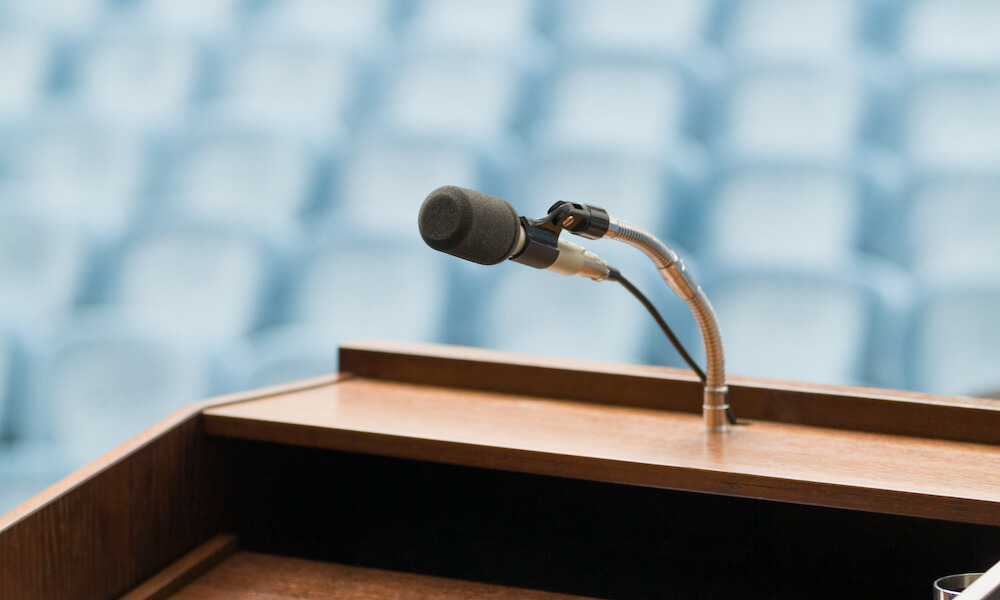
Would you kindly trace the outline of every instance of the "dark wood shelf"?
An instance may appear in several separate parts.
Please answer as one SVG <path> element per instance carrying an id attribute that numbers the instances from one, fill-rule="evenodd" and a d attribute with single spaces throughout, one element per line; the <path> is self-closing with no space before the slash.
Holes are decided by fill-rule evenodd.
<path id="1" fill-rule="evenodd" d="M 832 507 L 1000 526 L 1000 476 L 1000 447 L 985 444 L 758 420 L 724 435 L 706 435 L 699 414 L 508 393 L 488 392 L 356 377 L 308 390 L 205 409 L 205 432 L 213 435 L 511 471 Z"/>
<path id="2" fill-rule="evenodd" d="M 269 600 L 384 600 L 397 598 L 411 600 L 467 600 L 473 598 L 488 598 L 492 600 L 573 600 L 581 597 L 540 592 L 471 582 L 349 566 L 249 552 L 238 552 L 218 566 L 169 597 L 172 600 L 245 600 L 249 598 L 265 598 Z"/>

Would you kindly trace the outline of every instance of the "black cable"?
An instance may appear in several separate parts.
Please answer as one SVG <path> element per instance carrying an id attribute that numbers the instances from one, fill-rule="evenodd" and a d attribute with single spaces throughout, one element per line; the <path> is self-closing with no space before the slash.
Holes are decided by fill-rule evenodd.
<path id="1" fill-rule="evenodd" d="M 707 378 L 704 372 L 686 350 L 662 316 L 650 300 L 633 284 L 616 269 L 611 267 L 608 279 L 619 283 L 629 291 L 649 312 L 678 353 L 699 378 L 703 385 L 707 383 Z M 731 407 L 727 409 L 727 420 L 733 425 L 737 424 L 737 419 Z"/>

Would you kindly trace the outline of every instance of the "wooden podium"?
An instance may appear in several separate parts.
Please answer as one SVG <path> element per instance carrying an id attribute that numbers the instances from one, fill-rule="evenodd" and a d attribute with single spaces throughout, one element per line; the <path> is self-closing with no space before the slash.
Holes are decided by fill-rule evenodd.
<path id="1" fill-rule="evenodd" d="M 1000 404 L 986 400 L 731 378 L 731 402 L 744 424 L 725 436 L 702 431 L 700 383 L 688 372 L 658 367 L 612 365 L 532 358 L 464 348 L 361 342 L 342 348 L 339 375 L 205 402 L 180 411 L 0 519 L 0 598 L 7 600 L 211 599 L 456 598 L 774 598 L 930 598 L 931 581 L 946 574 L 985 570 L 1000 559 Z"/>

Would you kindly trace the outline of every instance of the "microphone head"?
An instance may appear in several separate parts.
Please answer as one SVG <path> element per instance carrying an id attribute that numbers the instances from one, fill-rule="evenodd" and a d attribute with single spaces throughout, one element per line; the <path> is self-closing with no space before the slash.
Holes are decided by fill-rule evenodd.
<path id="1" fill-rule="evenodd" d="M 484 265 L 493 265 L 508 259 L 514 252 L 520 236 L 521 226 L 520 219 L 512 206 L 502 199 L 478 192 L 454 186 L 443 186 L 431 192 L 422 204 L 419 215 L 419 228 L 421 236 L 431 248 Z"/>

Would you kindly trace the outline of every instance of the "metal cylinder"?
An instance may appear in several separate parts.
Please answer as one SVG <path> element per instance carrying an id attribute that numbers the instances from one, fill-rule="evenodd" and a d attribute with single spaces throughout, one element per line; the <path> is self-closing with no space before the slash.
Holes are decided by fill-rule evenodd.
<path id="1" fill-rule="evenodd" d="M 957 597 L 968 587 L 980 577 L 983 573 L 965 573 L 938 578 L 934 583 L 934 596 L 935 600 L 950 600 Z"/>

